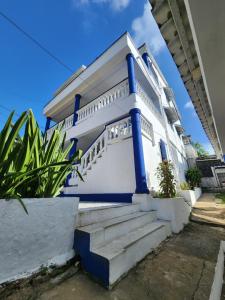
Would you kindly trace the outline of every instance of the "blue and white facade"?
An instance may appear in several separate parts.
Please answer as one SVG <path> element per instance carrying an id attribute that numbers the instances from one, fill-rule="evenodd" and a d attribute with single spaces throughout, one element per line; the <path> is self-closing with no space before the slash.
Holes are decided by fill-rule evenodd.
<path id="1" fill-rule="evenodd" d="M 66 134 L 66 143 L 73 143 L 71 154 L 78 149 L 83 150 L 83 155 L 79 163 L 73 167 L 78 169 L 83 176 L 84 182 L 79 179 L 74 171 L 68 179 L 64 191 L 64 195 L 78 195 L 81 201 L 96 201 L 131 202 L 133 194 L 145 194 L 159 190 L 159 184 L 156 174 L 156 170 L 160 162 L 165 159 L 173 161 L 176 180 L 178 185 L 185 180 L 185 172 L 187 165 L 185 151 L 182 139 L 183 129 L 181 125 L 180 115 L 176 106 L 173 93 L 145 45 L 137 49 L 129 34 L 125 33 L 107 49 L 92 63 L 86 67 L 82 66 L 55 94 L 52 100 L 45 106 L 44 111 L 46 118 L 46 129 L 49 139 L 56 125 L 64 121 L 63 130 Z"/>

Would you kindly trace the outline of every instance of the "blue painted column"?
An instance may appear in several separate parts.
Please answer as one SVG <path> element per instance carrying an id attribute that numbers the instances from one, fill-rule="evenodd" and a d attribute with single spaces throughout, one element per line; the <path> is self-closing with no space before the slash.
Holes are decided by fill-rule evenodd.
<path id="1" fill-rule="evenodd" d="M 143 147 L 141 129 L 141 115 L 140 117 L 141 111 L 137 108 L 132 108 L 129 113 L 131 117 L 132 129 L 133 141 L 134 161 L 135 167 L 136 187 L 135 193 L 139 194 L 143 194 L 147 193 L 148 195 L 149 191 L 147 185 L 144 158 Z"/>
<path id="2" fill-rule="evenodd" d="M 135 71 L 134 64 L 135 60 L 134 56 L 130 53 L 126 56 L 127 61 L 128 73 L 129 88 L 130 94 L 135 93 L 136 93 L 136 86 Z"/>
<path id="3" fill-rule="evenodd" d="M 146 53 L 143 53 L 142 57 L 145 63 L 149 70 L 150 68 L 149 56 L 148 53 L 144 52 Z"/>
<path id="4" fill-rule="evenodd" d="M 80 103 L 81 95 L 77 94 L 75 96 L 74 110 L 73 125 L 74 127 L 77 121 L 78 117 L 77 111 L 78 111 L 80 107 Z"/>
<path id="5" fill-rule="evenodd" d="M 76 152 L 78 139 L 76 138 L 71 138 L 70 140 L 72 144 L 73 142 L 73 145 L 70 151 L 69 156 L 69 158 L 70 160 L 75 153 Z"/>
<path id="6" fill-rule="evenodd" d="M 70 148 L 69 159 L 73 158 L 72 157 L 75 153 L 76 152 L 78 139 L 76 138 L 72 138 L 71 137 L 70 142 L 73 143 L 71 150 Z M 65 184 L 65 187 L 68 187 L 69 185 L 69 181 L 71 177 L 71 172 L 67 177 Z"/>
<path id="7" fill-rule="evenodd" d="M 45 132 L 45 134 L 50 127 L 51 121 L 51 117 L 47 117 L 46 119 Z"/>
<path id="8" fill-rule="evenodd" d="M 73 126 L 75 126 L 78 118 L 77 110 L 78 111 L 80 107 L 80 103 L 81 95 L 77 94 L 75 95 L 74 104 L 74 111 L 73 122 Z M 70 142 L 73 143 L 72 147 L 69 154 L 69 158 L 70 160 L 75 153 L 77 149 L 78 138 L 72 138 L 71 137 Z M 71 175 L 70 173 L 67 177 L 65 185 L 67 188 L 69 185 L 69 181 L 71 177 Z"/>

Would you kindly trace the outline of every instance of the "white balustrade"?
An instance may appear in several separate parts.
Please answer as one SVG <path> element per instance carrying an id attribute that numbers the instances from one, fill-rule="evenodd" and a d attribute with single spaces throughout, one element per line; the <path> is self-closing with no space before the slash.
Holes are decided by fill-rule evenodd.
<path id="1" fill-rule="evenodd" d="M 153 145 L 155 145 L 155 141 L 154 136 L 153 126 L 147 119 L 142 116 L 141 117 L 141 128 L 143 133 L 151 140 Z"/>
<path id="2" fill-rule="evenodd" d="M 125 80 L 108 91 L 94 100 L 83 107 L 79 110 L 78 111 L 78 123 L 86 119 L 96 112 L 107 106 L 108 106 L 117 100 L 129 96 L 129 88 L 128 81 L 127 79 Z"/>
<path id="3" fill-rule="evenodd" d="M 106 150 L 107 146 L 108 145 L 122 140 L 131 136 L 132 134 L 131 119 L 132 118 L 128 117 L 106 126 L 105 130 L 103 132 L 85 153 L 82 157 L 79 165 L 74 165 L 74 169 L 71 175 L 72 183 L 78 176 L 76 170 L 77 169 L 80 173 L 82 176 L 87 174 L 87 170 L 91 169 L 93 164 L 95 163 L 98 158 L 102 156 L 102 153 Z"/>
<path id="4" fill-rule="evenodd" d="M 53 132 L 56 128 L 61 128 L 62 124 L 63 125 L 62 130 L 63 133 L 67 130 L 72 127 L 73 123 L 73 114 L 69 116 L 64 120 L 55 125 L 49 129 L 48 129 L 47 133 L 47 137 L 48 141 L 50 139 Z M 64 122 L 64 126 L 63 124 Z"/>
<path id="5" fill-rule="evenodd" d="M 139 82 L 137 82 L 137 93 L 145 104 L 147 105 L 154 114 L 156 114 L 156 115 L 161 122 L 162 120 L 162 116 L 160 112 L 153 102 L 152 101 L 144 90 Z"/>

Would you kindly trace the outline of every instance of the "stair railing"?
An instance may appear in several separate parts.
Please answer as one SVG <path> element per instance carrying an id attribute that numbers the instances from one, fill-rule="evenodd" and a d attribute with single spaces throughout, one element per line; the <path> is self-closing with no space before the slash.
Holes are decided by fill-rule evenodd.
<path id="1" fill-rule="evenodd" d="M 71 175 L 71 180 L 72 182 L 76 181 L 78 176 L 76 172 L 77 168 L 82 176 L 86 175 L 88 170 L 91 169 L 93 164 L 96 163 L 97 159 L 102 156 L 103 152 L 105 152 L 108 145 L 121 141 L 128 138 L 132 135 L 131 118 L 127 117 L 106 126 L 104 131 L 100 135 L 91 146 L 83 155 L 81 158 L 80 163 L 74 166 L 74 170 Z"/>

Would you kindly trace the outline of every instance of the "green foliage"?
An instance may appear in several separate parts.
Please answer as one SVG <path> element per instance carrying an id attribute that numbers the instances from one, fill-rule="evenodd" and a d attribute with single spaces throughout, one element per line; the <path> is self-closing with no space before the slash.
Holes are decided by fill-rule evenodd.
<path id="1" fill-rule="evenodd" d="M 190 190 L 191 188 L 189 184 L 190 183 L 184 182 L 183 181 L 180 185 L 181 190 Z"/>
<path id="2" fill-rule="evenodd" d="M 209 156 L 209 154 L 200 143 L 197 142 L 192 144 L 196 150 L 198 155 L 198 157 L 204 158 L 205 157 Z"/>
<path id="3" fill-rule="evenodd" d="M 220 194 L 216 194 L 215 197 L 216 199 L 220 199 L 221 200 L 221 204 L 225 204 L 225 193 L 218 193 Z"/>
<path id="4" fill-rule="evenodd" d="M 157 169 L 156 175 L 160 182 L 160 197 L 165 198 L 172 198 L 176 196 L 176 188 L 175 181 L 173 173 L 173 168 L 174 170 L 173 164 L 169 161 L 164 161 L 160 163 Z"/>
<path id="5" fill-rule="evenodd" d="M 69 161 L 67 157 L 72 145 L 65 147 L 65 134 L 62 140 L 61 128 L 54 131 L 49 141 L 47 141 L 46 136 L 42 134 L 31 110 L 27 112 L 24 112 L 14 124 L 12 124 L 13 112 L 10 115 L 4 127 L 0 133 L 0 198 L 8 199 L 13 198 L 19 199 L 22 205 L 21 198 L 25 198 L 34 197 L 38 198 L 43 197 L 52 197 L 57 196 L 62 188 L 68 174 L 71 172 L 73 163 L 80 157 L 81 153 L 79 150 Z M 19 134 L 20 130 L 25 125 L 23 138 Z"/>
<path id="6" fill-rule="evenodd" d="M 189 169 L 188 169 L 186 173 L 186 179 L 189 184 L 192 190 L 193 189 L 196 187 L 199 187 L 200 186 L 201 178 L 201 174 L 200 170 L 196 167 L 194 167 Z"/>

